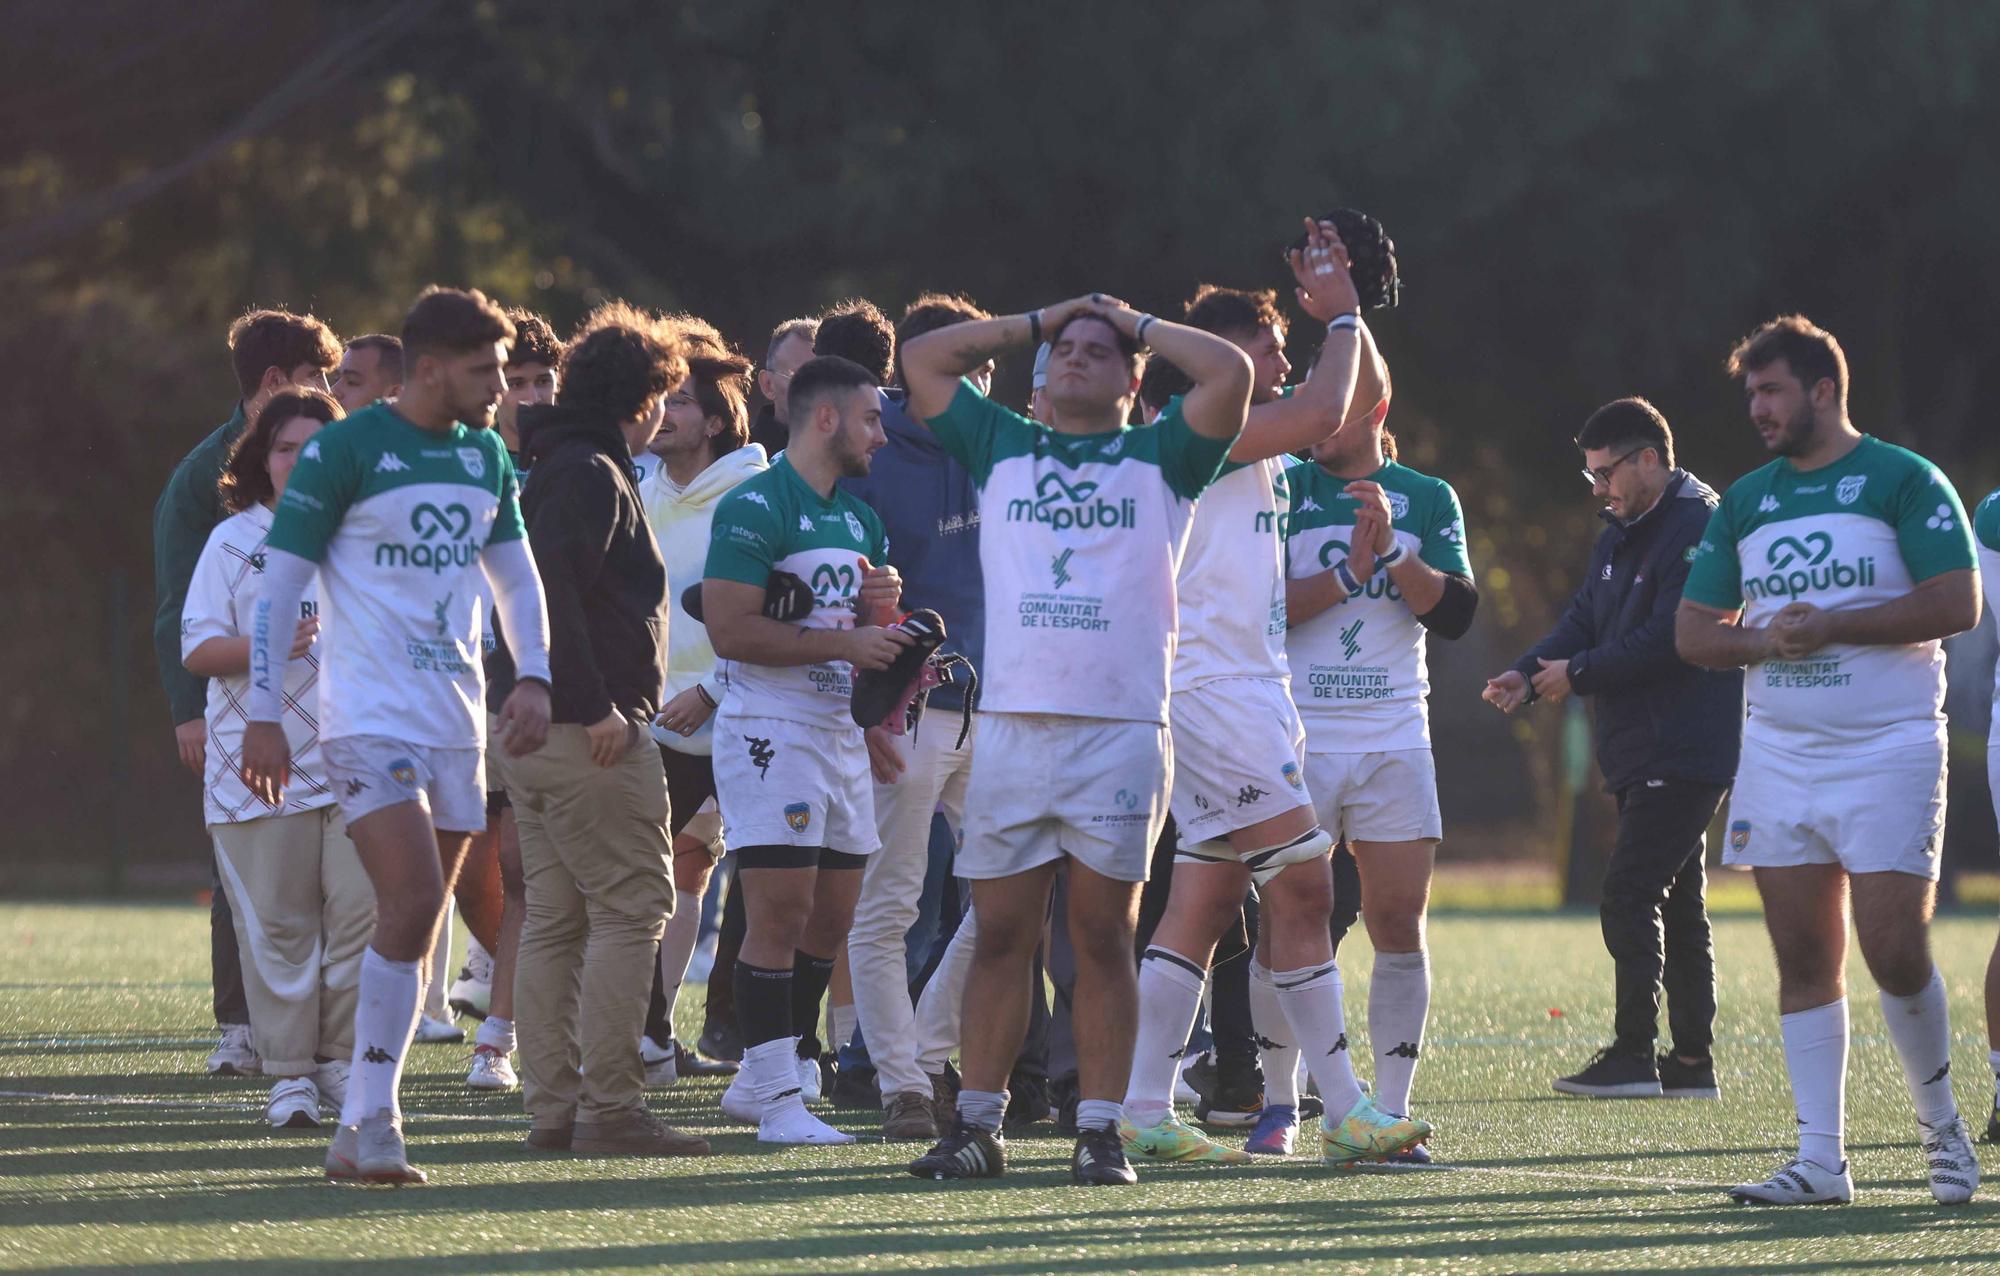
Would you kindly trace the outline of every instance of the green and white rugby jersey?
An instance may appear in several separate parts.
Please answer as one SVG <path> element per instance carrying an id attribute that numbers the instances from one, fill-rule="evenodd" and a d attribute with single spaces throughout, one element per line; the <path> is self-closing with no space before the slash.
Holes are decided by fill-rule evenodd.
<path id="1" fill-rule="evenodd" d="M 1986 609 L 2000 617 L 2000 489 L 1985 496 L 1976 508 L 1972 518 Z M 1994 709 L 1989 728 L 1989 750 L 2000 747 L 2000 669 L 1995 670 Z M 1996 803 L 2000 803 L 2000 793 L 1995 793 Z"/>
<path id="2" fill-rule="evenodd" d="M 720 500 L 715 509 L 704 575 L 765 588 L 773 571 L 782 570 L 803 579 L 813 592 L 814 610 L 799 624 L 820 629 L 853 629 L 861 577 L 860 558 L 877 567 L 887 562 L 887 536 L 879 517 L 863 502 L 837 487 L 831 498 L 822 498 L 781 454 L 768 468 L 749 477 Z M 718 676 L 725 690 L 723 707 L 735 715 L 779 718 L 825 728 L 856 730 L 850 712 L 852 669 L 847 661 L 829 661 L 805 666 L 775 667 L 719 659 Z"/>
<path id="3" fill-rule="evenodd" d="M 1934 465 L 1912 452 L 1865 435 L 1851 451 L 1832 464 L 1804 473 L 1780 457 L 1730 486 L 1696 548 L 1683 598 L 1724 612 L 1741 609 L 1745 626 L 1765 626 L 1788 604 L 1801 600 L 1830 611 L 1874 606 L 1901 596 L 1924 579 L 1974 565 L 1972 541 L 1957 493 Z M 1939 641 L 1892 646 L 1828 645 L 1802 661 L 1771 659 L 1751 668 L 1746 678 L 1748 709 L 1745 736 L 1792 753 L 1821 755 L 1863 754 L 1943 738 L 1944 659 Z"/>
<path id="4" fill-rule="evenodd" d="M 478 554 L 489 543 L 523 538 L 516 477 L 497 433 L 454 423 L 446 432 L 425 431 L 382 401 L 323 428 L 306 444 L 278 505 L 267 544 L 320 565 L 322 740 L 369 734 L 440 748 L 480 748 L 484 735 L 481 597 L 486 585 Z"/>
<path id="5" fill-rule="evenodd" d="M 1234 439 L 1210 439 L 1194 432 L 1175 403 L 1151 426 L 1084 435 L 1060 434 L 995 403 L 963 381 L 947 411 L 927 422 L 943 448 L 966 465 L 981 493 L 981 562 L 985 578 L 986 628 L 981 707 L 988 712 L 1037 713 L 1165 724 L 1177 615 L 1176 579 L 1197 497 L 1214 481 Z"/>
<path id="6" fill-rule="evenodd" d="M 1428 747 L 1426 632 L 1385 570 L 1376 570 L 1364 584 L 1363 592 L 1290 629 L 1286 641 L 1294 698 L 1306 728 L 1309 752 L 1366 753 Z M 1460 504 L 1450 484 L 1390 461 L 1366 479 L 1380 484 L 1388 498 L 1396 541 L 1437 571 L 1471 576 Z M 1353 479 L 1333 476 L 1316 463 L 1290 470 L 1290 515 L 1285 544 L 1288 577 L 1298 579 L 1325 572 L 1348 556 L 1358 503 L 1342 491 Z"/>
<path id="7" fill-rule="evenodd" d="M 1282 530 L 1290 516 L 1287 457 L 1244 463 L 1226 462 L 1222 474 L 1198 500 L 1178 577 L 1179 629 L 1171 683 L 1174 692 L 1189 689 L 1215 679 L 1235 676 L 1287 680 L 1285 578 Z"/>

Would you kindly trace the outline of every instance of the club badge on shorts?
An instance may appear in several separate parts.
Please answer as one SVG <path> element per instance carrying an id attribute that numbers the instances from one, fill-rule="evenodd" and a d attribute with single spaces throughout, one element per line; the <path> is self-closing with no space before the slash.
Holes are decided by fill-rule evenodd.
<path id="1" fill-rule="evenodd" d="M 388 770 L 392 778 L 407 789 L 413 790 L 417 789 L 417 773 L 413 762 L 406 758 L 399 758 L 391 763 Z"/>
<path id="2" fill-rule="evenodd" d="M 1731 850 L 1739 853 L 1745 850 L 1750 839 L 1751 825 L 1749 821 L 1737 820 L 1730 825 L 1729 838 Z"/>
<path id="3" fill-rule="evenodd" d="M 811 810 L 807 803 L 793 803 L 785 806 L 783 812 L 788 827 L 795 833 L 803 834 L 808 828 L 811 820 Z"/>
<path id="4" fill-rule="evenodd" d="M 1294 762 L 1286 762 L 1281 769 L 1281 773 L 1288 784 L 1296 791 L 1303 791 L 1303 784 L 1298 765 Z"/>

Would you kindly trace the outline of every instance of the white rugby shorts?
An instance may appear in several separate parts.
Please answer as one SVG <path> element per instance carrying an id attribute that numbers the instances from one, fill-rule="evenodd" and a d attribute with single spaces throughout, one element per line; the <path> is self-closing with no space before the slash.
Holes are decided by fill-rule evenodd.
<path id="1" fill-rule="evenodd" d="M 1896 872 L 1937 880 L 1946 810 L 1947 760 L 1943 741 L 1833 759 L 1807 757 L 1777 749 L 1746 734 L 1730 803 L 1722 863 L 1734 867 L 1785 867 L 1810 864 L 1838 864 L 1849 873 Z"/>
<path id="2" fill-rule="evenodd" d="M 452 832 L 480 832 L 486 828 L 486 787 L 483 750 L 476 748 L 440 748 L 399 742 L 383 736 L 361 735 L 322 740 L 322 753 L 344 819 L 350 826 L 376 811 L 401 802 L 416 801 L 427 810 L 435 829 Z"/>
<path id="3" fill-rule="evenodd" d="M 1307 753 L 1306 780 L 1322 827 L 1336 839 L 1371 842 L 1434 841 L 1443 837 L 1434 760 L 1429 747 L 1364 753 Z"/>
<path id="4" fill-rule="evenodd" d="M 963 840 L 954 871 L 973 880 L 1013 876 L 1068 855 L 1102 876 L 1133 883 L 1147 880 L 1153 847 L 1164 826 L 1173 767 L 1172 745 L 1167 728 L 1157 723 L 1041 714 L 983 713 L 976 716 L 972 768 L 966 796 Z"/>
<path id="5" fill-rule="evenodd" d="M 827 849 L 853 855 L 871 855 L 879 845 L 874 809 L 872 774 L 863 733 L 859 727 L 839 729 L 800 724 L 782 719 L 719 714 L 713 722 L 713 767 L 722 820 L 722 840 L 730 847 L 784 846 Z"/>
<path id="6" fill-rule="evenodd" d="M 1305 772 L 1305 731 L 1286 684 L 1273 678 L 1240 677 L 1217 679 L 1171 694 L 1170 713 L 1174 759 L 1171 808 L 1182 847 L 1225 838 L 1232 832 L 1311 804 Z"/>

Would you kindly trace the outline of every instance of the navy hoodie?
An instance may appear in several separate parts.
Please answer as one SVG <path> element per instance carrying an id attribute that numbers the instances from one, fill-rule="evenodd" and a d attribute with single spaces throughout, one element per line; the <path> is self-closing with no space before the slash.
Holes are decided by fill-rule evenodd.
<path id="1" fill-rule="evenodd" d="M 979 551 L 978 493 L 966 467 L 942 450 L 929 430 L 906 414 L 901 390 L 881 393 L 882 418 L 887 443 L 875 453 L 868 476 L 842 480 L 839 486 L 869 505 L 880 517 L 888 534 L 889 560 L 903 578 L 902 611 L 928 607 L 942 617 L 948 637 L 942 650 L 962 654 L 979 670 L 983 656 L 984 593 Z M 956 710 L 964 706 L 962 686 L 956 683 L 936 688 L 930 695 L 931 706 Z"/>
<path id="2" fill-rule="evenodd" d="M 1702 670 L 1679 659 L 1674 640 L 1675 617 L 1694 552 L 1718 502 L 1715 492 L 1685 470 L 1676 469 L 1654 507 L 1628 523 L 1602 512 L 1606 527 L 1595 543 L 1587 576 L 1556 628 L 1513 667 L 1530 679 L 1540 668 L 1539 659 L 1569 659 L 1572 691 L 1595 701 L 1597 758 L 1608 790 L 1614 793 L 1640 780 L 1663 779 L 1726 785 L 1732 782 L 1738 760 L 1743 712 L 1743 672 Z"/>

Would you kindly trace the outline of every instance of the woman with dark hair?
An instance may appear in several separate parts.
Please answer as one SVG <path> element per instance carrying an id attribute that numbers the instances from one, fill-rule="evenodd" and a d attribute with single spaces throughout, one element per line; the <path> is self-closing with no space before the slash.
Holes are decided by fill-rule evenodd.
<path id="1" fill-rule="evenodd" d="M 311 1128 L 320 1125 L 322 1100 L 338 1109 L 344 1095 L 361 957 L 373 924 L 373 893 L 343 824 L 319 756 L 317 733 L 317 602 L 310 588 L 301 602 L 285 677 L 285 731 L 292 748 L 291 781 L 275 809 L 250 792 L 238 774 L 250 658 L 249 627 L 261 584 L 265 543 L 277 501 L 299 455 L 323 425 L 344 415 L 338 403 L 322 391 L 301 389 L 273 396 L 232 448 L 219 479 L 218 494 L 229 516 L 212 531 L 196 566 L 182 617 L 182 661 L 191 673 L 209 679 L 206 723 L 210 745 L 205 780 L 205 812 L 242 954 L 252 1034 L 266 1074 L 276 1079 L 265 1113 L 273 1128 Z"/>

